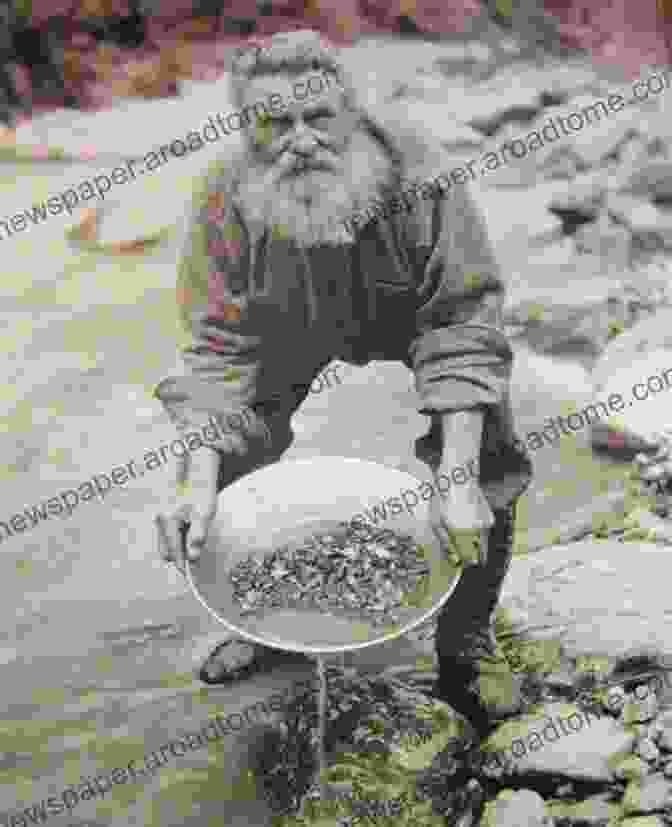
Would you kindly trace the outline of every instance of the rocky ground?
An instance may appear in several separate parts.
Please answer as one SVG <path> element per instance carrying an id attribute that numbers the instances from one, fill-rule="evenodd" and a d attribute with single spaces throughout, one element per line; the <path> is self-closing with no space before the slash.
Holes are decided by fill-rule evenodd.
<path id="1" fill-rule="evenodd" d="M 620 421 L 587 427 L 533 453 L 537 478 L 520 504 L 516 559 L 506 583 L 500 629 L 515 667 L 529 674 L 527 717 L 502 725 L 491 741 L 501 753 L 545 714 L 569 720 L 574 704 L 599 711 L 581 730 L 527 749 L 525 757 L 493 771 L 450 710 L 431 717 L 426 748 L 390 748 L 415 720 L 410 714 L 381 739 L 397 773 L 387 786 L 424 800 L 407 806 L 408 823 L 429 823 L 429 799 L 461 825 L 618 824 L 647 827 L 664 823 L 668 813 L 668 683 L 622 677 L 665 668 L 672 649 L 667 593 L 670 529 L 663 504 L 638 497 L 627 478 L 631 453 L 642 436 L 668 423 L 664 391 L 626 408 Z M 109 771 L 200 725 L 215 711 L 229 715 L 309 674 L 311 665 L 298 661 L 233 687 L 204 690 L 190 675 L 193 663 L 221 633 L 187 593 L 179 577 L 157 561 L 151 518 L 160 507 L 169 472 L 160 470 L 72 513 L 3 542 L 3 700 L 0 811 L 17 812 L 88 775 Z M 475 188 L 510 283 L 506 320 L 516 351 L 512 396 L 520 434 L 540 428 L 546 416 L 566 415 L 616 391 L 629 401 L 631 385 L 666 369 L 672 241 L 672 89 L 650 98 L 485 177 Z M 193 173 L 207 159 L 193 157 L 116 193 L 98 229 L 102 242 L 137 240 L 168 229 L 160 243 L 125 257 L 68 242 L 60 216 L 3 243 L 1 302 L 8 380 L 3 389 L 3 518 L 138 456 L 172 436 L 172 428 L 149 393 L 175 362 L 174 278 L 179 233 L 172 230 Z M 620 89 L 630 82 L 578 58 L 534 63 L 517 61 L 515 44 L 504 42 L 496 58 L 483 43 L 419 44 L 381 40 L 354 48 L 350 59 L 369 102 L 405 96 L 409 115 L 430 122 L 457 163 L 530 131 L 550 116 Z M 261 793 L 312 733 L 299 705 L 210 749 L 175 760 L 146 783 L 120 786 L 102 801 L 83 803 L 61 820 L 72 825 L 270 824 L 272 805 Z M 227 109 L 222 85 L 185 84 L 181 100 L 130 102 L 94 116 L 53 113 L 47 121 L 74 158 L 85 144 L 95 143 L 98 159 L 36 163 L 4 161 L 0 185 L 3 217 L 109 167 L 205 121 L 215 95 L 221 112 Z M 376 362 L 364 369 L 340 366 L 341 385 L 308 399 L 295 418 L 296 441 L 286 456 L 342 455 L 370 459 L 426 478 L 427 470 L 412 457 L 413 440 L 425 429 L 404 367 Z M 416 705 L 428 690 L 433 673 L 428 631 L 348 657 L 331 671 L 331 704 L 347 707 L 354 693 L 365 702 L 332 740 L 332 760 L 364 745 L 367 722 Z M 44 139 L 46 125 L 37 118 L 22 135 L 27 145 Z M 312 778 L 307 758 L 293 782 L 300 798 Z M 606 699 L 595 682 L 621 686 Z M 257 759 L 268 737 L 278 750 Z M 648 685 L 646 700 L 633 696 L 639 681 Z M 375 710 L 376 685 L 388 700 Z M 249 768 L 257 769 L 257 782 L 245 782 Z"/>

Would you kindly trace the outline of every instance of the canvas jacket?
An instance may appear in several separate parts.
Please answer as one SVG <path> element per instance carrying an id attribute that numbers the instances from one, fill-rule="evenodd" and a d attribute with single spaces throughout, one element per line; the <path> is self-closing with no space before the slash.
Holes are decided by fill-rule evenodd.
<path id="1" fill-rule="evenodd" d="M 365 115 L 366 129 L 385 146 L 393 161 L 394 183 L 383 194 L 391 215 L 359 220 L 352 243 L 302 249 L 283 236 L 282 228 L 255 226 L 246 219 L 235 195 L 242 159 L 212 164 L 196 185 L 179 271 L 178 296 L 182 321 L 193 342 L 183 350 L 184 374 L 163 379 L 154 392 L 181 431 L 203 425 L 213 414 L 221 419 L 244 408 L 253 412 L 244 431 L 225 434 L 214 446 L 237 457 L 237 476 L 281 455 L 293 439 L 288 419 L 304 398 L 313 378 L 334 358 L 361 366 L 374 359 L 401 360 L 415 373 L 419 412 L 429 415 L 481 407 L 486 412 L 481 454 L 481 486 L 492 508 L 504 508 L 526 489 L 531 477 L 531 461 L 514 432 L 508 393 L 513 353 L 502 331 L 503 282 L 482 221 L 464 185 L 438 189 L 435 179 L 448 168 L 442 148 L 410 126 L 403 128 L 398 108 Z M 442 455 L 437 421 L 416 443 L 416 456 L 436 468 Z M 420 197 L 400 199 L 411 183 L 428 182 Z"/>

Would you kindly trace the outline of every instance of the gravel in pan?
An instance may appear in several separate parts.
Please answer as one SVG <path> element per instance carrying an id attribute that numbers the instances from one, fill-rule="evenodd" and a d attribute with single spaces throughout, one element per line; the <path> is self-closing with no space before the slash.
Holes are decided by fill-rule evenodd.
<path id="1" fill-rule="evenodd" d="M 328 533 L 314 534 L 304 542 L 283 546 L 259 559 L 252 556 L 240 561 L 228 574 L 242 615 L 257 615 L 276 609 L 307 609 L 342 613 L 362 617 L 375 626 L 397 623 L 399 619 L 394 610 L 412 606 L 423 597 L 430 572 L 422 547 L 410 536 L 359 524 Z"/>

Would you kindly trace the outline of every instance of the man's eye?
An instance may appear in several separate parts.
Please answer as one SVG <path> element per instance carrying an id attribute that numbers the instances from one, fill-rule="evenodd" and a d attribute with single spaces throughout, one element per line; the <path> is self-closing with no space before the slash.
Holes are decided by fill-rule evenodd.
<path id="1" fill-rule="evenodd" d="M 324 114 L 319 114 L 306 118 L 307 122 L 314 128 L 319 130 L 323 130 L 327 128 L 331 120 L 332 115 Z"/>
<path id="2" fill-rule="evenodd" d="M 291 127 L 292 123 L 292 119 L 287 116 L 283 116 L 285 117 L 275 118 L 271 121 L 274 132 L 285 132 Z"/>

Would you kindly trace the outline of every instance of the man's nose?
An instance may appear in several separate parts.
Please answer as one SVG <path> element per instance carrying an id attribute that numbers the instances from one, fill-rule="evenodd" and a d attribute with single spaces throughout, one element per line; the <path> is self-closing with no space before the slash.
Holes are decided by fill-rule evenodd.
<path id="1" fill-rule="evenodd" d="M 311 129 L 302 122 L 298 122 L 295 128 L 292 143 L 292 149 L 296 154 L 303 155 L 310 155 L 314 153 L 317 147 L 317 141 Z"/>

